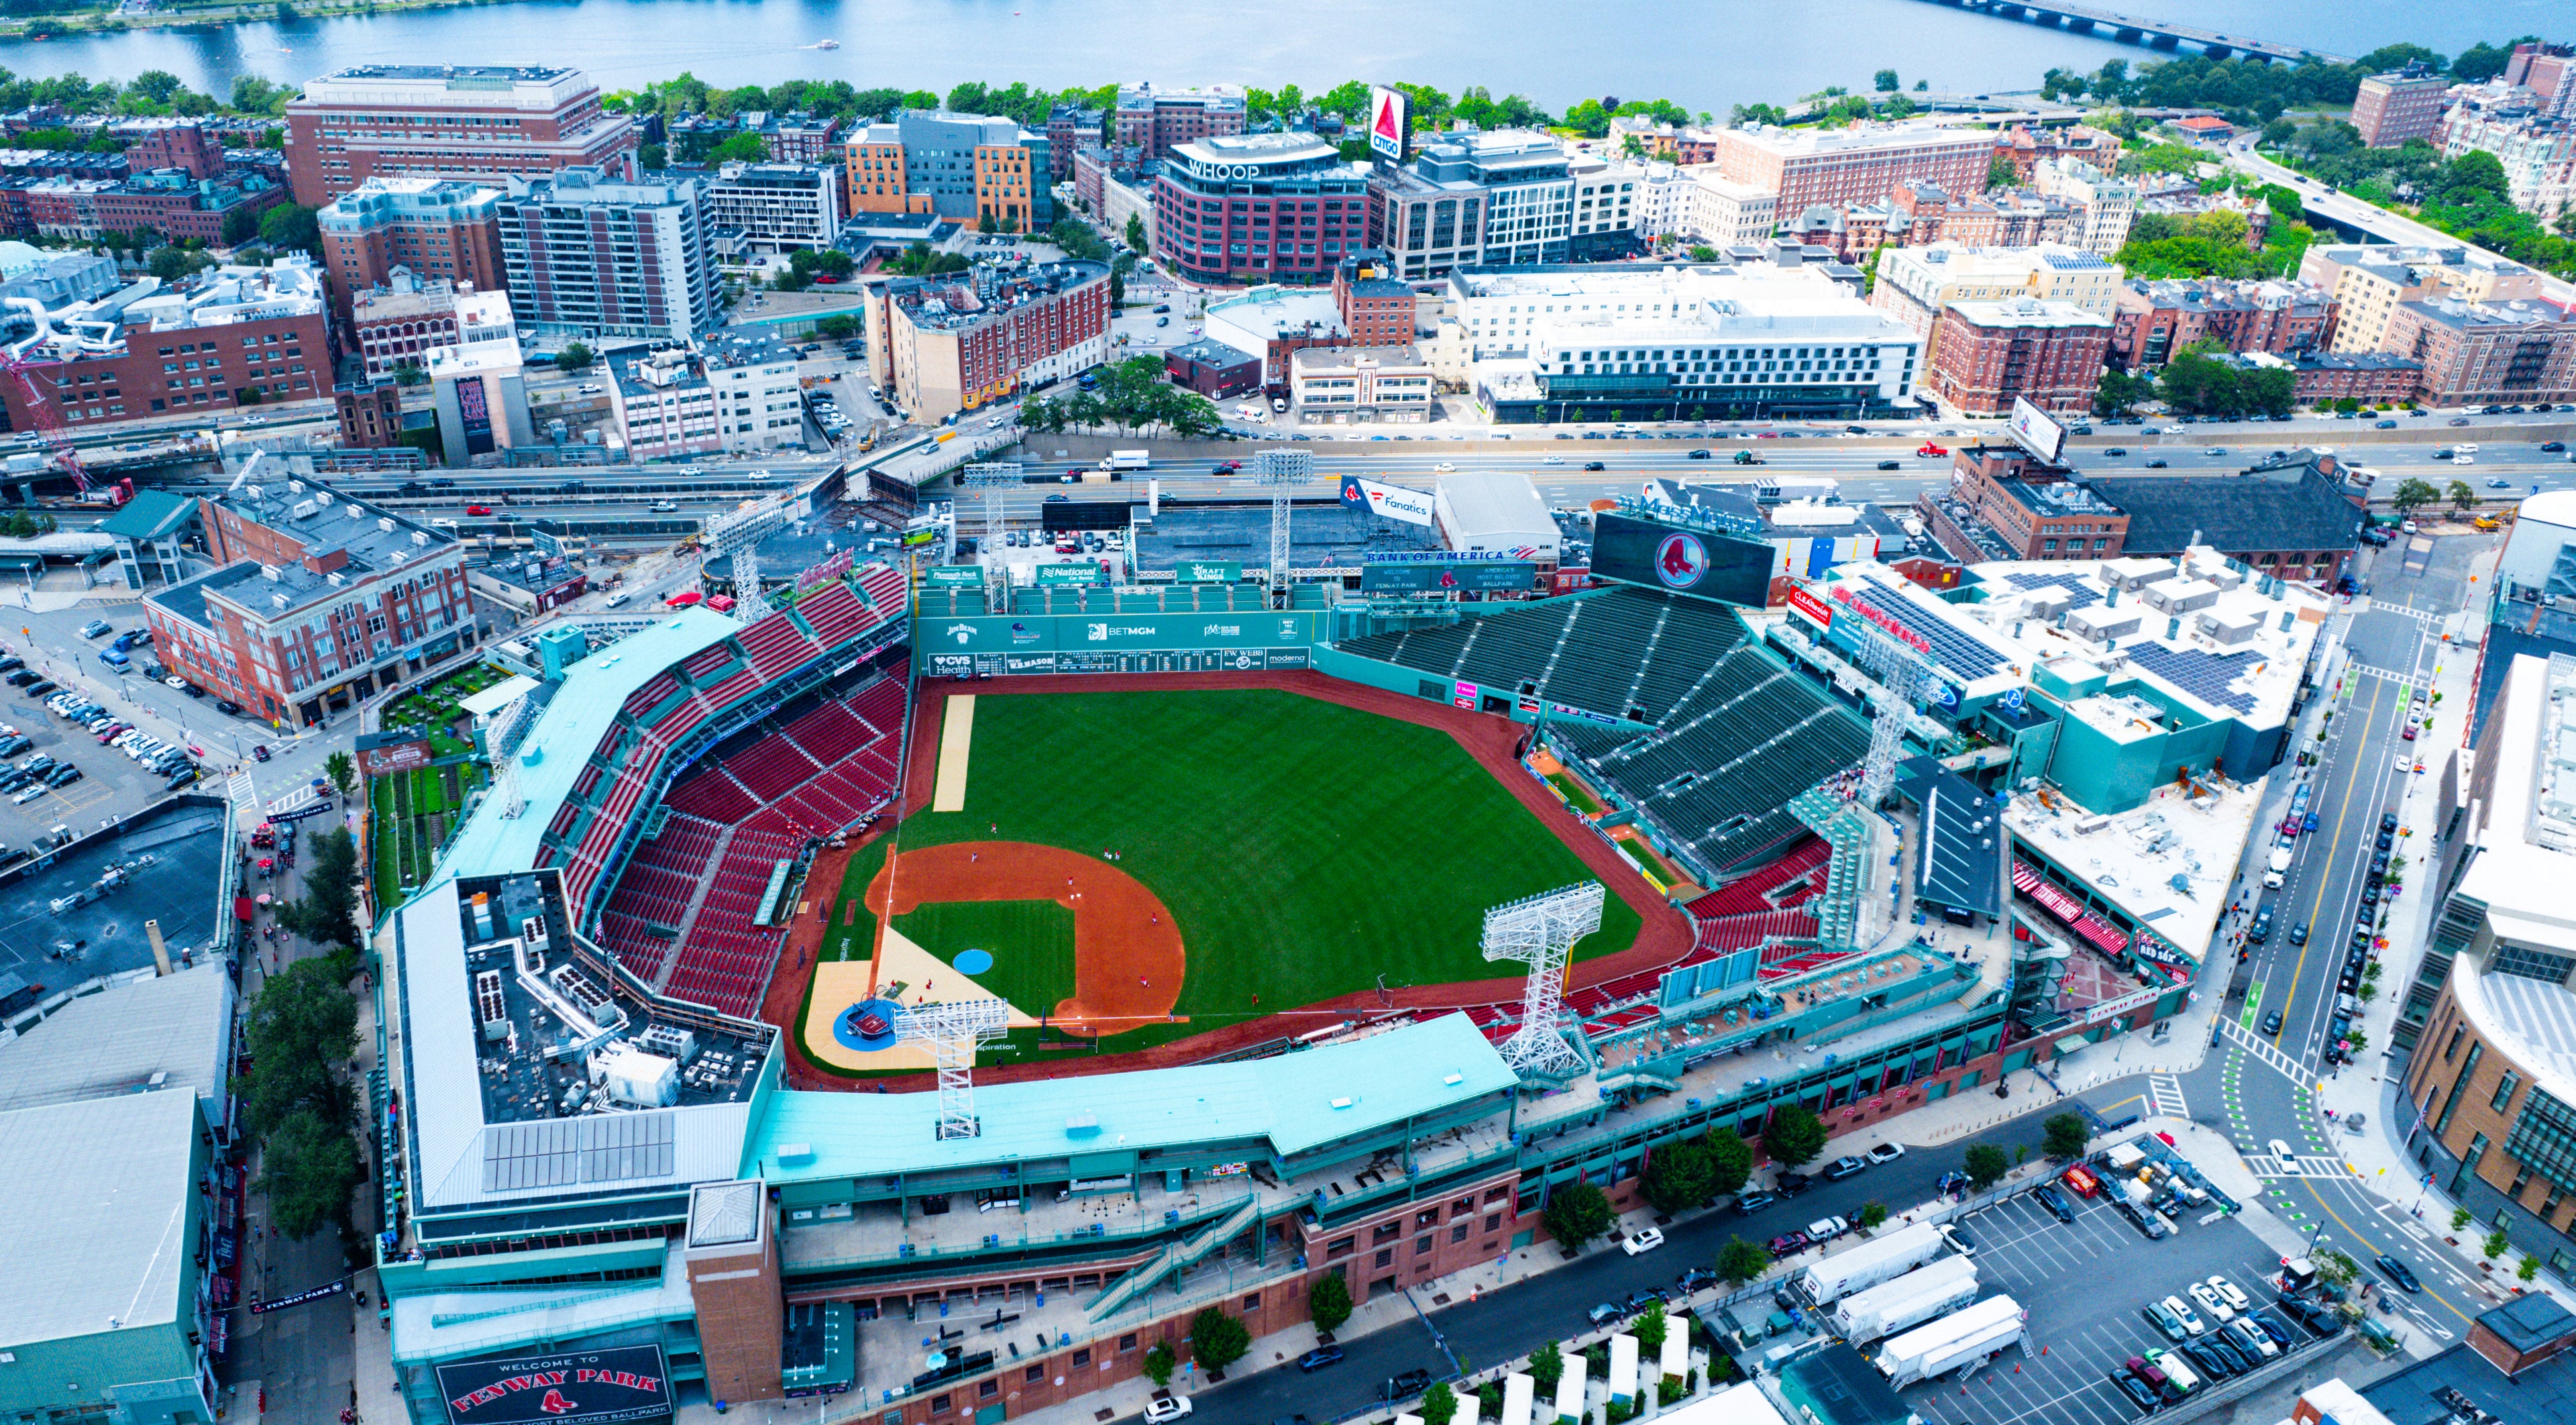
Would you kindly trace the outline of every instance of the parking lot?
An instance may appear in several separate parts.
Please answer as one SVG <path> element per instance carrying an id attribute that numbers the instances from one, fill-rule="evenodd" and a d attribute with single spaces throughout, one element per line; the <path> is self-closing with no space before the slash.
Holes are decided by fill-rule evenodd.
<path id="1" fill-rule="evenodd" d="M 1965 1378 L 1948 1374 L 1908 1388 L 1903 1398 L 1927 1420 L 1953 1425 L 2003 1425 L 2007 1422 L 2069 1422 L 2073 1425 L 2107 1425 L 2134 1420 L 2141 1412 L 2108 1378 L 2131 1356 L 2172 1344 L 2140 1314 L 2145 1305 L 2218 1273 L 2262 1307 L 2276 1296 L 2263 1280 L 2278 1271 L 2280 1258 L 2232 1216 L 2181 1218 L 2172 1237 L 2150 1242 L 2103 1198 L 2085 1199 L 2059 1189 L 2076 1214 L 2064 1223 L 2028 1193 L 2017 1194 L 1959 1220 L 1975 1242 L 1983 1294 L 2009 1294 L 2028 1311 L 2028 1339 Z"/>

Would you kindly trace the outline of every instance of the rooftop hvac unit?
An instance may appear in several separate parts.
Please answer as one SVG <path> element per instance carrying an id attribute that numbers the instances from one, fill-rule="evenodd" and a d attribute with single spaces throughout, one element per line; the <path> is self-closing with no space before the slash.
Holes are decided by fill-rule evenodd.
<path id="1" fill-rule="evenodd" d="M 636 1040 L 640 1047 L 685 1064 L 696 1056 L 698 1049 L 694 1034 L 677 1026 L 662 1024 L 655 1024 L 648 1027 Z"/>
<path id="2" fill-rule="evenodd" d="M 531 949 L 545 946 L 548 939 L 546 923 L 542 916 L 530 916 L 522 919 L 520 926 L 520 937 Z"/>
<path id="3" fill-rule="evenodd" d="M 507 1037 L 510 1026 L 502 973 L 496 969 L 487 969 L 476 972 L 475 993 L 478 1015 L 482 1024 L 483 1036 L 487 1041 L 496 1041 Z"/>
<path id="4" fill-rule="evenodd" d="M 377 521 L 380 531 L 391 533 L 394 528 L 394 520 L 389 516 L 380 516 Z"/>
<path id="5" fill-rule="evenodd" d="M 679 1093 L 678 1064 L 672 1059 L 624 1043 L 613 1045 L 597 1054 L 591 1060 L 591 1078 L 604 1086 L 610 1101 L 634 1107 L 668 1107 L 677 1103 Z"/>

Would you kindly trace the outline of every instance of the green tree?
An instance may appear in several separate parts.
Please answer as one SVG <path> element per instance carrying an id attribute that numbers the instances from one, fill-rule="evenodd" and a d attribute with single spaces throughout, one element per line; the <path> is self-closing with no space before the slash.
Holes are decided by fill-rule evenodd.
<path id="1" fill-rule="evenodd" d="M 1891 68 L 1882 68 L 1874 73 L 1874 86 L 1877 91 L 1887 93 L 1895 93 L 1901 90 L 1901 81 L 1897 71 Z"/>
<path id="2" fill-rule="evenodd" d="M 1763 1131 L 1762 1144 L 1765 1154 L 1785 1168 L 1794 1168 L 1813 1160 L 1824 1148 L 1828 1136 L 1825 1126 L 1815 1113 L 1798 1104 L 1787 1104 L 1775 1110 L 1770 1123 Z"/>
<path id="3" fill-rule="evenodd" d="M 1964 1168 L 1972 1188 L 1982 1191 L 2000 1181 L 2009 1172 L 2010 1164 L 2007 1156 L 2001 1148 L 1990 1144 L 1978 1144 L 1966 1149 Z"/>
<path id="4" fill-rule="evenodd" d="M 1554 1190 L 1542 1215 L 1543 1223 L 1569 1254 L 1576 1252 L 1611 1226 L 1615 1215 L 1605 1195 L 1596 1186 L 1578 1181 Z"/>
<path id="5" fill-rule="evenodd" d="M 1857 1219 L 1860 1226 L 1865 1229 L 1875 1229 L 1886 1221 L 1890 1214 L 1888 1207 L 1880 1202 L 1872 1201 L 1864 1204 Z"/>
<path id="6" fill-rule="evenodd" d="M 2499 1229 L 2490 1233 L 2481 1243 L 2481 1256 L 2491 1261 L 2505 1254 L 2510 1248 L 2510 1239 L 2504 1230 Z"/>
<path id="7" fill-rule="evenodd" d="M 290 203 L 266 210 L 260 217 L 259 236 L 267 246 L 282 252 L 308 252 L 320 257 L 320 248 L 317 209 Z"/>
<path id="8" fill-rule="evenodd" d="M 332 752 L 325 760 L 324 769 L 327 778 L 341 797 L 347 798 L 354 789 L 356 772 L 355 765 L 349 753 L 344 750 Z"/>
<path id="9" fill-rule="evenodd" d="M 1734 1236 L 1720 1248 L 1714 1266 L 1720 1278 L 1738 1287 L 1759 1278 L 1770 1267 L 1770 1258 L 1763 1247 L 1740 1236 Z"/>
<path id="10" fill-rule="evenodd" d="M 392 373 L 398 385 L 408 387 L 420 385 L 427 380 L 425 371 L 416 359 L 403 359 L 397 361 Z"/>
<path id="11" fill-rule="evenodd" d="M 1707 263 L 1719 261 L 1721 255 L 1717 249 L 1703 244 L 1696 244 L 1687 249 L 1687 256 L 1694 262 Z"/>
<path id="12" fill-rule="evenodd" d="M 1131 250 L 1140 253 L 1148 251 L 1150 246 L 1147 230 L 1140 214 L 1131 213 L 1125 226 L 1124 239 Z"/>
<path id="13" fill-rule="evenodd" d="M 295 961 L 267 980 L 251 1004 L 244 1024 L 244 1046 L 254 1064 L 250 1076 L 236 1084 L 254 1130 L 270 1133 L 299 1110 L 311 1109 L 333 1122 L 344 1122 L 354 1103 L 349 1089 L 336 1072 L 353 1051 L 356 1019 L 355 1002 L 347 992 L 344 966 L 325 956 Z"/>
<path id="14" fill-rule="evenodd" d="M 310 941 L 353 955 L 360 939 L 356 916 L 357 858 L 354 840 L 345 828 L 336 828 L 310 837 L 305 851 L 309 858 L 304 895 L 278 906 L 280 926 Z M 354 968 L 334 958 L 333 965 L 338 971 L 337 983 L 344 983 Z"/>
<path id="15" fill-rule="evenodd" d="M 586 343 L 574 341 L 566 344 L 558 353 L 556 364 L 558 370 L 569 373 L 585 370 L 594 363 L 597 354 Z"/>
<path id="16" fill-rule="evenodd" d="M 151 251 L 146 263 L 146 271 L 167 283 L 177 283 L 198 271 L 214 265 L 212 258 L 200 251 L 174 245 L 166 245 Z"/>
<path id="17" fill-rule="evenodd" d="M 1562 1377 L 1564 1366 L 1563 1357 L 1557 1341 L 1550 1339 L 1543 1341 L 1528 1357 L 1526 1373 L 1531 1376 L 1540 1393 L 1552 1392 Z"/>
<path id="18" fill-rule="evenodd" d="M 846 341 L 856 336 L 859 330 L 857 320 L 848 314 L 836 314 L 820 319 L 816 324 L 814 334 L 819 338 L 829 341 Z"/>
<path id="19" fill-rule="evenodd" d="M 1997 154 L 1990 162 L 1986 185 L 1989 190 L 2015 187 L 2020 183 L 2019 172 L 2009 158 Z"/>
<path id="20" fill-rule="evenodd" d="M 1243 1322 L 1212 1306 L 1202 1310 L 1193 1318 L 1188 1334 L 1193 1358 L 1200 1367 L 1213 1374 L 1242 1357 L 1250 1347 L 1250 1334 Z"/>
<path id="21" fill-rule="evenodd" d="M 1143 1372 L 1157 1388 L 1167 1387 L 1174 1371 L 1177 1367 L 1177 1357 L 1168 1343 L 1158 1341 L 1144 1356 L 1141 1364 Z"/>
<path id="22" fill-rule="evenodd" d="M 1730 1130 L 1712 1127 L 1705 1140 L 1711 1153 L 1714 1172 L 1711 1191 L 1721 1195 L 1739 1192 L 1749 1178 L 1754 1161 L 1753 1147 Z"/>
<path id="23" fill-rule="evenodd" d="M 2152 374 L 2105 370 L 2098 385 L 2094 401 L 2094 412 L 2099 415 L 2123 414 L 2131 405 L 2154 398 L 2157 382 Z"/>
<path id="24" fill-rule="evenodd" d="M 2476 490 L 2465 479 L 2453 478 L 2447 484 L 2447 494 L 2455 509 L 2464 512 L 2473 509 L 2479 500 Z"/>
<path id="25" fill-rule="evenodd" d="M 769 157 L 766 141 L 758 133 L 742 132 L 727 137 L 708 150 L 705 160 L 712 165 L 731 163 L 764 163 Z"/>
<path id="26" fill-rule="evenodd" d="M 225 213 L 220 230 L 220 241 L 224 247 L 236 247 L 258 237 L 260 215 L 244 204 L 233 208 Z"/>
<path id="27" fill-rule="evenodd" d="M 2091 1135 L 2088 1125 L 2082 1117 L 2072 1112 L 2050 1116 L 2044 1123 L 2043 1151 L 2049 1157 L 2062 1161 L 2072 1160 L 2083 1155 Z"/>
<path id="28" fill-rule="evenodd" d="M 2410 514 L 2417 509 L 2438 499 L 2440 494 L 2433 485 L 2419 478 L 2409 477 L 2398 486 L 2391 498 L 2391 504 L 2402 514 Z"/>
<path id="29" fill-rule="evenodd" d="M 1417 1405 L 1415 1412 L 1426 1425 L 1449 1425 L 1455 1416 L 1459 1403 L 1456 1395 L 1448 1383 L 1435 1381 L 1424 1393 Z"/>
<path id="30" fill-rule="evenodd" d="M 2517 43 L 2537 43 L 2537 37 L 2527 37 L 2499 45 L 2482 42 L 2463 52 L 2450 66 L 2452 77 L 2468 83 L 2480 83 L 2502 73 L 2510 60 L 2512 51 Z"/>
<path id="31" fill-rule="evenodd" d="M 1670 1324 L 1663 1303 L 1659 1300 L 1652 1303 L 1630 1323 L 1630 1333 L 1638 1342 L 1642 1356 L 1651 1359 L 1660 1353 Z"/>
<path id="32" fill-rule="evenodd" d="M 2465 1207 L 2455 1207 L 2451 1216 L 2450 1225 L 2452 1231 L 2457 1232 L 2467 1227 L 2474 1217 L 2473 1213 Z"/>
<path id="33" fill-rule="evenodd" d="M 262 1171 L 254 1187 L 267 1198 L 271 1224 L 291 1239 L 300 1241 L 331 1225 L 345 1229 L 350 1225 L 352 1193 L 364 1178 L 364 1169 L 351 1134 L 313 1107 L 298 1108 L 264 1135 L 261 1149 Z"/>
<path id="34" fill-rule="evenodd" d="M 2517 1280 L 2527 1283 L 2535 1280 L 2540 1268 L 2539 1258 L 2527 1255 L 2522 1260 L 2516 1272 Z"/>
<path id="35" fill-rule="evenodd" d="M 1715 1194 L 1716 1169 L 1715 1156 L 1705 1142 L 1687 1140 L 1655 1148 L 1643 1180 L 1643 1193 L 1659 1213 L 1674 1214 L 1700 1205 Z"/>
<path id="36" fill-rule="evenodd" d="M 2500 161 L 2494 154 L 2481 150 L 2470 150 L 2451 160 L 2442 172 L 2440 202 L 2457 206 L 2472 203 L 2482 196 L 2500 201 L 2510 201 L 2509 182 Z"/>
<path id="37" fill-rule="evenodd" d="M 1333 1332 L 1349 1319 L 1354 1308 L 1343 1274 L 1337 1270 L 1321 1276 L 1310 1289 L 1309 1296 L 1310 1317 L 1318 1332 Z"/>

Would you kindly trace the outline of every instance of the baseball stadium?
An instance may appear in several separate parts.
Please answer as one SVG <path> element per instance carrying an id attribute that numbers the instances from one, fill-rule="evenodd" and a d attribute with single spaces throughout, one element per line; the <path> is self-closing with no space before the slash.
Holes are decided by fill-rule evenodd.
<path id="1" fill-rule="evenodd" d="M 1362 1302 L 1534 1244 L 1551 1191 L 1587 1181 L 1628 1209 L 1654 1147 L 1722 1128 L 1753 1138 L 1778 1106 L 1802 1103 L 1844 1133 L 2176 1012 L 2207 942 L 2198 893 L 2171 907 L 2104 891 L 1998 787 L 2066 783 L 2107 755 L 2138 773 L 2084 804 L 2106 820 L 2147 813 L 2210 846 L 2251 828 L 2251 798 L 2217 764 L 2278 754 L 2287 697 L 2194 693 L 2173 658 L 2047 674 L 2047 625 L 2006 619 L 2093 576 L 1936 594 L 1874 564 L 1835 570 L 1786 615 L 1765 610 L 1763 549 L 1684 514 L 1602 514 L 1591 589 L 1533 599 L 1372 598 L 1331 562 L 1228 583 L 1007 589 L 878 564 L 811 571 L 729 615 L 695 607 L 615 632 L 561 621 L 529 639 L 533 688 L 476 729 L 496 772 L 426 884 L 379 924 L 380 1269 L 394 1365 L 417 1425 L 492 1417 L 491 1386 L 573 1352 L 614 1360 L 663 1394 L 614 1407 L 622 1421 L 684 1402 L 849 1394 L 835 1414 L 917 1422 L 1005 1420 L 1127 1380 L 1210 1305 L 1262 1335 L 1304 1321 L 1309 1287 L 1331 1272 Z M 2089 700 L 2166 704 L 2157 735 L 2086 733 Z M 2303 620 L 2245 636 L 2295 682 Z M 2228 586 L 2268 618 L 2280 593 Z"/>

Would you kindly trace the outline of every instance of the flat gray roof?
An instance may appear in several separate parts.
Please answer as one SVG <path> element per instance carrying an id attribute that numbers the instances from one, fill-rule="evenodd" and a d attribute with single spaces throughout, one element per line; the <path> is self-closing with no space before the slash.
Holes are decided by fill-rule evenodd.
<path id="1" fill-rule="evenodd" d="M 0 1042 L 0 1111 L 89 1100 L 157 1088 L 193 1091 L 205 1100 L 210 1123 L 222 1123 L 227 1091 L 225 1064 L 234 993 L 228 972 L 221 963 L 205 962 L 160 978 L 144 970 L 79 995 Z"/>
<path id="2" fill-rule="evenodd" d="M 180 1313 L 182 1284 L 195 1246 L 189 1224 L 196 1117 L 192 1093 L 167 1090 L 0 1112 L 0 1347 L 174 1323 Z"/>

